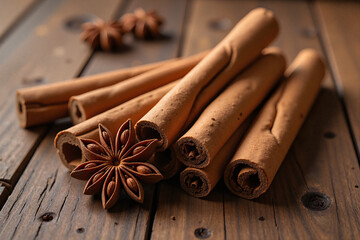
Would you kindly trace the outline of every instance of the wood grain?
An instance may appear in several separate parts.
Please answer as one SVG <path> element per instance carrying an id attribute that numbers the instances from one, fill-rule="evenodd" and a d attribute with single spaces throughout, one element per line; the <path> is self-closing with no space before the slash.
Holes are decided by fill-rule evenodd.
<path id="1" fill-rule="evenodd" d="M 227 233 L 225 231 L 225 220 L 223 216 L 223 188 L 216 187 L 214 191 L 207 197 L 203 199 L 198 199 L 191 196 L 182 191 L 178 181 L 178 175 L 175 179 L 176 184 L 165 182 L 160 185 L 159 190 L 158 202 L 153 224 L 151 239 L 196 239 L 207 236 L 207 239 L 224 239 Z M 193 1 L 189 8 L 190 9 L 187 19 L 188 24 L 186 29 L 183 50 L 183 55 L 188 56 L 211 48 L 221 41 L 231 29 L 249 10 L 241 7 L 231 8 L 232 4 L 236 4 L 238 2 L 230 1 Z"/>
<path id="2" fill-rule="evenodd" d="M 68 0 L 63 2 L 51 16 L 35 29 L 33 33 L 23 43 L 0 67 L 0 75 L 3 76 L 0 80 L 1 86 L 7 86 L 0 89 L 0 120 L 2 123 L 0 127 L 0 180 L 5 180 L 14 186 L 16 182 L 40 141 L 46 131 L 46 127 L 38 127 L 27 130 L 22 129 L 18 123 L 14 104 L 15 102 L 15 90 L 19 88 L 24 87 L 52 82 L 73 78 L 81 69 L 91 54 L 91 52 L 86 45 L 79 41 L 79 32 L 67 28 L 65 23 L 77 16 L 82 17 L 87 16 L 91 13 L 102 18 L 109 18 L 115 11 L 121 0 L 107 0 L 99 7 L 96 0 L 87 1 L 77 0 L 76 1 Z"/>
<path id="3" fill-rule="evenodd" d="M 238 198 L 224 190 L 223 209 L 221 203 L 214 204 L 214 201 L 206 199 L 200 200 L 187 196 L 182 192 L 177 192 L 169 190 L 176 188 L 164 182 L 160 189 L 158 204 L 153 226 L 152 239 L 166 239 L 173 236 L 185 237 L 190 239 L 195 238 L 194 229 L 200 227 L 208 228 L 212 234 L 218 234 L 215 239 L 223 234 L 228 239 L 288 239 L 292 238 L 303 239 L 350 239 L 359 234 L 359 222 L 360 194 L 358 189 L 359 181 L 359 170 L 355 153 L 332 79 L 328 73 L 318 98 L 309 116 L 294 143 L 268 192 L 256 200 L 250 201 Z M 266 7 L 274 11 L 280 22 L 281 28 L 280 36 L 274 43 L 283 49 L 290 62 L 301 49 L 308 47 L 316 48 L 321 51 L 314 24 L 311 17 L 308 3 L 300 1 L 194 1 L 191 11 L 184 48 L 185 55 L 213 45 L 223 37 L 213 32 L 209 26 L 228 26 L 232 25 L 246 12 L 258 6 Z M 327 195 L 331 202 L 329 208 L 323 211 L 315 211 L 307 209 L 303 204 L 301 200 L 304 195 L 313 192 Z M 211 193 L 210 197 L 222 201 L 221 193 L 223 186 L 215 188 L 215 192 Z M 206 225 L 208 218 L 212 219 L 215 214 L 218 220 Z M 219 214 L 219 208 L 223 210 L 224 218 Z M 171 220 L 171 216 L 176 216 L 176 222 Z M 221 24 L 213 23 L 219 20 Z"/>
<path id="4" fill-rule="evenodd" d="M 0 42 L 1 42 L 3 38 L 10 30 L 31 8 L 39 2 L 42 0 L 1 0 L 0 3 L 0 37 Z"/>
<path id="5" fill-rule="evenodd" d="M 60 162 L 53 146 L 54 135 L 60 130 L 68 127 L 68 123 L 57 123 L 42 142 L 16 186 L 13 192 L 0 213 L 0 235 L 7 239 L 15 238 L 64 239 L 72 238 L 77 239 L 146 239 L 148 234 L 153 196 L 154 186 L 145 186 L 145 203 L 140 205 L 132 201 L 124 193 L 114 208 L 109 211 L 102 210 L 100 197 L 83 196 L 82 192 L 85 182 L 70 178 L 67 170 Z M 134 43 L 139 45 L 143 54 L 129 54 L 127 59 L 122 53 L 115 54 L 95 53 L 85 71 L 86 74 L 119 68 L 119 66 L 126 66 L 133 61 L 150 62 L 175 57 L 180 43 L 181 27 L 185 10 L 185 1 L 173 1 L 170 5 L 168 0 L 158 0 L 154 2 L 159 12 L 164 16 L 172 30 L 172 38 L 166 43 L 168 51 L 162 51 L 152 55 L 154 48 L 161 48 L 159 41 Z M 127 9 L 121 12 L 131 11 L 137 6 L 147 6 L 148 1 L 144 0 L 132 1 Z M 48 222 L 42 221 L 41 217 L 48 212 L 54 219 Z M 19 227 L 13 228 L 14 223 Z"/>
<path id="6" fill-rule="evenodd" d="M 131 12 L 140 7 L 146 10 L 155 9 L 158 14 L 164 17 L 165 22 L 161 30 L 163 36 L 157 40 L 146 41 L 132 38 L 133 37 L 128 36 L 128 49 L 118 54 L 112 54 L 101 52 L 96 52 L 94 56 L 87 65 L 84 73 L 88 75 L 111 70 L 139 65 L 162 60 L 173 58 L 178 56 L 179 47 L 181 39 L 182 22 L 184 17 L 185 5 L 186 0 L 176 1 L 153 0 L 151 1 L 136 0 L 129 3 L 126 9 L 122 11 L 122 13 Z"/>
<path id="7" fill-rule="evenodd" d="M 354 134 L 358 151 L 360 150 L 360 83 L 359 79 L 360 73 L 360 29 L 359 25 L 360 21 L 360 1 L 316 1 L 314 12 L 321 28 L 322 37 L 327 54 L 329 58 L 329 62 L 333 74 L 339 86 L 340 93 L 343 97 L 353 134 Z"/>
<path id="8" fill-rule="evenodd" d="M 228 207 L 227 200 L 233 201 L 230 196 L 225 198 L 225 213 L 227 236 L 238 236 L 243 233 L 230 223 L 236 218 L 245 219 L 241 224 L 249 223 L 252 229 L 259 229 L 263 231 L 246 231 L 245 237 L 262 238 L 271 234 L 277 233 L 279 238 L 318 239 L 350 239 L 359 234 L 359 217 L 358 217 L 360 194 L 354 186 L 359 182 L 359 170 L 355 153 L 343 114 L 332 79 L 328 74 L 322 85 L 322 89 L 309 115 L 290 150 L 269 191 L 256 201 L 261 204 L 264 211 L 261 215 L 265 220 L 261 222 L 259 214 L 255 215 L 250 214 L 259 210 L 259 206 L 245 206 L 247 214 L 240 215 L 234 214 L 235 210 L 244 208 L 239 204 L 233 207 Z M 275 44 L 281 47 L 291 61 L 300 50 L 307 47 L 311 47 L 321 51 L 320 45 L 307 3 L 298 1 L 286 2 L 269 1 L 258 4 L 274 11 L 279 20 L 281 27 L 281 33 L 278 40 Z M 329 208 L 323 211 L 315 211 L 305 208 L 302 202 L 302 197 L 308 192 L 316 192 L 324 194 L 330 198 L 331 203 Z M 266 224 L 267 220 L 274 224 Z M 266 209 L 273 207 L 273 211 Z M 238 214 L 244 214 L 240 210 Z"/>
<path id="9" fill-rule="evenodd" d="M 0 213 L 0 235 L 2 239 L 174 239 L 265 239 L 356 239 L 360 234 L 360 171 L 344 116 L 331 75 L 327 74 L 323 87 L 308 117 L 267 193 L 252 201 L 241 199 L 234 196 L 220 183 L 206 199 L 195 199 L 182 191 L 176 178 L 172 181 L 161 183 L 154 198 L 154 187 L 146 187 L 146 203 L 140 206 L 122 194 L 119 204 L 107 212 L 102 209 L 99 197 L 85 196 L 80 192 L 86 183 L 70 178 L 67 169 L 61 165 L 53 146 L 53 138 L 58 131 L 69 126 L 58 121 L 48 134 L 46 126 L 23 131 L 18 125 L 13 104 L 13 96 L 16 88 L 35 84 L 38 77 L 45 77 L 48 82 L 61 80 L 75 76 L 86 62 L 91 54 L 77 39 L 78 33 L 65 31 L 62 24 L 66 17 L 91 12 L 105 18 L 115 12 L 113 0 L 106 6 L 97 1 L 65 1 L 27 40 L 0 67 L 1 83 L 0 100 L 0 182 L 18 183 Z M 304 1 L 240 1 L 194 0 L 188 6 L 183 55 L 189 55 L 212 47 L 223 38 L 235 23 L 252 8 L 262 6 L 274 10 L 280 22 L 282 32 L 275 44 L 281 47 L 291 61 L 302 48 L 311 47 L 321 50 L 317 34 L 321 33 L 325 43 L 325 50 L 336 79 L 344 89 L 344 98 L 348 112 L 353 111 L 353 105 L 347 99 L 356 99 L 346 88 L 344 78 L 349 79 L 353 76 L 360 76 L 348 58 L 357 60 L 358 56 L 340 44 L 348 44 L 350 49 L 353 43 L 345 29 L 338 29 L 337 23 L 325 27 L 320 24 L 321 30 L 315 27 L 310 10 L 312 5 Z M 85 75 L 172 57 L 177 54 L 181 37 L 182 23 L 186 2 L 160 0 L 150 4 L 147 0 L 132 1 L 127 11 L 138 6 L 153 7 L 169 21 L 165 30 L 171 37 L 159 42 L 149 42 L 135 41 L 131 50 L 118 54 L 95 53 L 85 70 Z M 316 10 L 323 21 L 331 17 L 335 6 L 339 7 L 341 26 L 348 26 L 346 12 L 351 10 L 341 10 L 339 5 L 316 3 Z M 322 211 L 310 210 L 304 206 L 302 197 L 308 193 L 319 193 L 315 207 L 323 207 L 327 196 L 330 201 L 330 207 Z M 0 207 L 9 194 L 9 190 L 0 183 Z M 65 47 L 65 54 L 61 56 L 58 46 Z M 46 36 L 37 36 L 43 33 L 50 29 Z M 354 120 L 349 116 L 353 129 Z M 22 176 L 22 171 L 31 158 Z M 343 33 L 337 36 L 336 31 Z"/>
<path id="10" fill-rule="evenodd" d="M 225 239 L 224 225 L 222 189 L 217 188 L 207 197 L 203 199 L 194 198 L 185 193 L 181 188 L 178 182 L 178 175 L 173 180 L 161 183 L 159 190 L 158 205 L 155 215 L 152 232 L 151 239 L 196 239 L 200 238 L 213 239 Z"/>
<path id="11" fill-rule="evenodd" d="M 147 219 L 152 201 L 152 188 L 145 188 L 145 196 L 147 200 L 143 205 L 135 204 L 128 196 L 122 195 L 119 203 L 108 212 L 103 210 L 100 198 L 81 194 L 86 182 L 71 178 L 68 171 L 57 158 L 56 151 L 53 145 L 53 139 L 56 133 L 64 126 L 60 126 L 53 128 L 41 144 L 15 188 L 12 194 L 0 213 L 0 235 L 2 239 L 97 239 L 113 239 L 117 238 L 134 239 L 143 239 L 146 231 Z"/>

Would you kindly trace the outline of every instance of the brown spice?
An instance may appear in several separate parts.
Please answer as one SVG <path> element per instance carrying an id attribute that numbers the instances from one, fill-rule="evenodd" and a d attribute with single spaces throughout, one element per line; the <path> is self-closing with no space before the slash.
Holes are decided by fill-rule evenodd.
<path id="1" fill-rule="evenodd" d="M 100 124 L 98 128 L 99 132 L 100 143 L 90 139 L 81 139 L 82 150 L 87 162 L 81 164 L 72 171 L 71 176 L 80 179 L 89 179 L 84 190 L 84 194 L 97 194 L 102 190 L 102 199 L 103 207 L 107 209 L 114 205 L 119 198 L 122 185 L 127 193 L 133 200 L 142 203 L 144 196 L 142 186 L 140 182 L 154 183 L 160 181 L 163 177 L 157 168 L 151 164 L 146 162 L 153 154 L 156 148 L 157 139 L 152 139 L 139 142 L 136 142 L 135 134 L 131 120 L 128 120 L 120 127 L 114 140 L 109 130 Z M 100 156 L 96 151 L 90 149 L 104 149 L 105 154 Z M 128 135 L 126 142 L 124 135 Z M 89 146 L 95 145 L 96 147 L 89 148 Z M 123 136 L 123 142 L 121 139 Z"/>
<path id="2" fill-rule="evenodd" d="M 147 12 L 143 8 L 138 8 L 132 13 L 125 14 L 120 20 L 124 31 L 127 32 L 132 32 L 137 38 L 144 39 L 151 39 L 156 38 L 160 36 L 160 28 L 164 22 L 163 18 L 158 15 L 153 9 Z"/>
<path id="3" fill-rule="evenodd" d="M 148 174 L 152 172 L 151 169 L 145 166 L 142 166 L 140 165 L 136 167 L 136 171 L 143 174 Z"/>
<path id="4" fill-rule="evenodd" d="M 97 49 L 99 48 L 106 51 L 113 51 L 119 49 L 123 43 L 122 39 L 123 31 L 122 27 L 120 23 L 116 21 L 105 22 L 101 19 L 97 19 L 93 22 L 88 22 L 83 24 L 83 31 L 81 35 L 81 39 L 89 44 L 92 49 Z"/>

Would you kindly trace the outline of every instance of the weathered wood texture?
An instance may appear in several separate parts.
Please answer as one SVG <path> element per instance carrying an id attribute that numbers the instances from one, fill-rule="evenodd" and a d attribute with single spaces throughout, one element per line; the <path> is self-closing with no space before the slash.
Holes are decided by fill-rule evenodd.
<path id="1" fill-rule="evenodd" d="M 316 1 L 314 11 L 315 17 L 321 27 L 322 39 L 329 59 L 329 63 L 335 78 L 338 82 L 341 93 L 342 94 L 351 126 L 356 142 L 358 151 L 360 148 L 360 67 L 360 1 Z"/>
<path id="2" fill-rule="evenodd" d="M 210 237 L 206 239 L 224 239 L 226 235 L 225 231 L 223 207 L 223 188 L 216 187 L 212 193 L 207 197 L 203 199 L 194 198 L 183 191 L 180 186 L 178 176 L 171 182 L 164 182 L 160 184 L 156 211 L 152 231 L 151 239 L 194 239 Z M 250 8 L 244 8 L 233 1 L 193 1 L 189 7 L 190 11 L 188 12 L 183 49 L 183 55 L 187 56 L 205 50 L 210 49 L 223 39 L 236 23 L 248 12 Z M 235 3 L 235 7 L 230 7 Z"/>
<path id="3" fill-rule="evenodd" d="M 0 43 L 3 38 L 8 31 L 25 15 L 27 11 L 28 11 L 38 2 L 42 0 L 1 0 L 0 3 L 0 36 Z"/>
<path id="4" fill-rule="evenodd" d="M 12 25 L 11 29 L 2 40 L 0 46 L 0 66 L 13 54 L 15 54 L 19 47 L 32 35 L 36 28 L 48 19 L 57 9 L 64 0 L 53 0 L 51 1 L 42 1 L 30 8 L 27 12 L 24 17 L 19 20 L 15 25 Z"/>
<path id="5" fill-rule="evenodd" d="M 6 187 L 3 183 L 0 183 L 0 209 L 1 211 L 1 207 L 5 204 L 5 202 L 9 195 L 9 189 L 7 188 Z"/>
<path id="6" fill-rule="evenodd" d="M 83 239 L 144 239 L 149 211 L 152 203 L 151 189 L 147 189 L 150 193 L 145 193 L 147 200 L 144 205 L 136 204 L 126 196 L 121 196 L 120 203 L 108 212 L 103 210 L 100 199 L 81 194 L 85 182 L 71 178 L 68 171 L 57 158 L 53 142 L 55 134 L 60 130 L 62 126 L 53 128 L 39 147 L 9 199 L 4 206 L 0 215 L 0 233 L 1 239 Z"/>
<path id="7" fill-rule="evenodd" d="M 181 38 L 182 23 L 185 10 L 185 4 L 186 0 L 176 1 L 167 1 L 161 0 L 149 1 L 137 0 L 130 2 L 122 13 L 131 12 L 137 8 L 143 8 L 146 10 L 155 9 L 159 15 L 164 16 L 165 22 L 161 30 L 163 36 L 158 40 L 146 41 L 132 38 L 132 36 L 127 36 L 125 40 L 128 46 L 128 48 L 119 54 L 112 54 L 101 52 L 96 52 L 86 67 L 85 72 L 88 75 L 122 68 L 129 67 L 172 58 L 177 57 L 178 55 Z"/>
<path id="8" fill-rule="evenodd" d="M 81 193 L 85 183 L 69 177 L 69 172 L 61 165 L 53 146 L 53 138 L 58 131 L 68 126 L 59 122 L 47 133 L 48 128 L 42 127 L 24 130 L 18 126 L 14 108 L 14 93 L 17 88 L 29 85 L 64 80 L 76 76 L 86 63 L 84 74 L 90 74 L 173 57 L 178 54 L 186 2 L 161 0 L 153 1 L 141 0 L 133 1 L 125 8 L 118 10 L 121 0 L 94 1 L 66 0 L 26 39 L 0 67 L 0 84 L 4 86 L 0 90 L 0 207 L 11 193 L 0 213 L 0 239 L 197 239 L 201 238 L 216 239 L 356 239 L 360 234 L 360 171 L 342 109 L 330 73 L 326 77 L 321 91 L 311 111 L 268 192 L 256 200 L 250 201 L 233 196 L 221 182 L 208 197 L 201 199 L 193 198 L 182 191 L 177 179 L 159 184 L 158 196 L 154 196 L 154 187 L 146 187 L 145 205 L 138 205 L 122 194 L 119 204 L 109 211 L 103 211 L 99 197 L 85 196 Z M 346 24 L 352 16 L 346 16 L 346 11 L 354 11 L 333 3 L 320 2 L 313 5 L 303 1 L 236 1 L 194 0 L 187 6 L 185 36 L 182 55 L 189 55 L 212 47 L 222 39 L 240 18 L 253 8 L 261 6 L 274 10 L 281 24 L 281 34 L 274 44 L 282 47 L 290 62 L 302 48 L 311 47 L 321 50 L 319 38 L 324 39 L 326 54 L 335 77 L 343 88 L 345 102 L 353 130 L 358 126 L 358 100 L 351 89 L 359 87 L 349 79 L 360 76 L 355 64 L 358 57 L 352 36 L 345 28 L 356 30 L 356 24 Z M 168 35 L 160 41 L 134 41 L 129 50 L 115 54 L 96 52 L 88 63 L 91 52 L 78 39 L 78 30 L 71 31 L 64 27 L 64 22 L 74 16 L 98 15 L 103 18 L 110 18 L 138 7 L 154 8 L 168 21 L 164 31 Z M 305 208 L 306 203 L 320 209 L 329 202 L 330 206 L 326 210 L 316 211 Z M 330 19 L 338 8 L 340 18 L 335 23 Z M 320 30 L 315 27 L 313 19 L 319 19 Z M 5 46 L 12 36 L 8 36 L 0 47 Z M 302 197 L 312 193 L 314 197 L 309 200 Z M 13 192 L 10 187 L 17 182 Z"/>
<path id="9" fill-rule="evenodd" d="M 82 192 L 85 182 L 70 178 L 68 171 L 60 162 L 53 146 L 53 140 L 56 133 L 67 126 L 58 123 L 52 128 L 51 132 L 42 142 L 16 186 L 12 194 L 4 206 L 0 214 L 0 235 L 5 237 L 1 239 L 21 238 L 30 239 L 34 238 L 45 239 L 53 238 L 58 239 L 76 238 L 81 239 L 145 239 L 149 229 L 150 217 L 154 188 L 150 186 L 145 187 L 145 204 L 141 205 L 135 203 L 126 196 L 122 196 L 117 205 L 108 212 L 102 209 L 100 197 L 83 196 Z M 128 52 L 112 54 L 108 53 L 95 53 L 85 71 L 88 74 L 138 64 L 134 61 L 149 62 L 176 57 L 180 41 L 182 23 L 186 5 L 186 1 L 172 1 L 170 5 L 168 0 L 158 0 L 152 2 L 161 15 L 167 19 L 168 26 L 164 30 L 171 29 L 171 39 L 166 42 L 150 41 L 152 42 L 133 41 L 134 49 L 138 47 L 142 51 L 135 54 Z M 148 1 L 144 0 L 133 1 L 123 12 L 132 11 L 136 7 L 141 6 L 148 8 Z M 52 216 L 53 220 L 45 223 L 41 217 L 45 214 Z M 163 43 L 168 47 L 166 51 L 159 50 Z M 12 229 L 13 224 L 19 227 Z M 159 51 L 154 52 L 158 47 Z"/>
<path id="10" fill-rule="evenodd" d="M 0 119 L 1 123 L 0 128 L 0 179 L 14 185 L 19 177 L 46 130 L 46 127 L 37 127 L 25 130 L 20 127 L 17 120 L 14 102 L 16 89 L 33 85 L 59 81 L 74 77 L 81 69 L 91 54 L 87 46 L 79 41 L 79 32 L 66 27 L 66 22 L 77 17 L 85 16 L 90 13 L 98 16 L 107 19 L 115 13 L 121 0 L 106 0 L 102 4 L 98 5 L 96 0 L 86 1 L 74 0 L 67 0 L 44 22 L 36 28 L 32 35 L 28 37 L 20 47 L 0 67 L 0 76 L 7 76 L 0 79 L 0 83 L 3 87 L 0 90 Z"/>
<path id="11" fill-rule="evenodd" d="M 237 198 L 224 189 L 224 199 L 221 194 L 222 183 L 206 199 L 195 199 L 180 191 L 170 191 L 176 187 L 164 182 L 160 188 L 157 210 L 155 215 L 152 239 L 182 238 L 189 239 L 196 238 L 196 230 L 205 236 L 210 235 L 209 239 L 217 239 L 223 237 L 230 239 L 287 239 L 291 238 L 304 239 L 351 239 L 360 234 L 359 223 L 360 193 L 358 187 L 360 181 L 358 164 L 344 116 L 330 75 L 329 73 L 323 83 L 323 87 L 311 111 L 268 192 L 256 200 L 250 201 Z M 290 62 L 302 48 L 311 47 L 321 51 L 308 3 L 299 1 L 200 1 L 194 1 L 191 12 L 184 49 L 185 55 L 190 53 L 214 46 L 228 30 L 222 33 L 211 28 L 227 28 L 234 25 L 246 12 L 258 6 L 263 6 L 274 11 L 281 25 L 281 33 L 275 44 L 283 49 Z M 302 204 L 302 197 L 313 192 L 319 193 L 312 200 L 303 199 L 305 203 L 317 203 L 323 207 L 330 199 L 330 207 L 322 211 L 309 210 Z"/>

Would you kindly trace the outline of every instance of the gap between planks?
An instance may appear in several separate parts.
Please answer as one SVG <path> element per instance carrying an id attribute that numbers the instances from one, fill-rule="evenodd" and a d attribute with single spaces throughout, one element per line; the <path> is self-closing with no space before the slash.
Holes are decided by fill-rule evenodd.
<path id="1" fill-rule="evenodd" d="M 134 203 L 123 195 L 115 208 L 107 212 L 102 209 L 100 199 L 82 195 L 82 190 L 84 183 L 70 178 L 67 169 L 61 165 L 53 147 L 53 138 L 57 131 L 66 128 L 66 124 L 57 123 L 52 127 L 50 132 L 41 143 L 0 214 L 1 227 L 0 235 L 17 237 L 32 236 L 45 239 L 57 230 L 59 225 L 63 225 L 61 233 L 57 233 L 56 238 L 79 237 L 90 236 L 95 238 L 106 237 L 113 238 L 123 236 L 136 239 L 144 239 L 150 228 L 149 213 L 152 207 L 153 187 L 146 187 L 148 202 L 141 206 Z M 182 22 L 185 9 L 185 1 L 174 1 L 170 3 L 166 0 L 159 0 L 151 2 L 168 21 L 164 31 L 171 35 L 171 41 L 161 42 L 135 42 L 136 47 L 133 51 L 118 55 L 114 55 L 98 52 L 91 59 L 84 70 L 84 74 L 89 74 L 133 65 L 176 57 L 178 51 Z M 128 11 L 140 6 L 147 8 L 151 5 L 145 0 L 141 0 L 130 3 Z M 39 223 L 43 214 L 55 217 L 54 223 Z M 8 226 L 22 218 L 16 232 Z M 36 198 L 40 201 L 36 207 L 29 207 L 26 203 L 37 202 Z M 41 163 L 45 161 L 51 164 L 51 168 Z M 28 184 L 34 186 L 33 191 L 27 189 Z M 95 224 L 100 218 L 104 225 Z M 109 231 L 103 232 L 104 227 Z M 142 63 L 138 61 L 140 55 Z M 73 225 L 69 226 L 70 221 Z M 25 217 L 29 215 L 31 218 Z"/>
<path id="2" fill-rule="evenodd" d="M 352 22 L 360 22 L 360 1 L 350 1 L 342 2 L 336 1 L 326 2 L 317 0 L 309 3 L 310 10 L 319 35 L 319 40 L 323 51 L 331 67 L 329 71 L 334 82 L 343 111 L 359 164 L 360 164 L 360 116 L 359 112 L 360 104 L 360 99 L 359 95 L 360 89 L 360 83 L 358 80 L 360 73 L 359 69 L 360 55 L 355 53 L 360 52 L 358 45 L 360 38 L 360 28 Z M 349 10 L 353 11 L 350 14 Z"/>
<path id="3" fill-rule="evenodd" d="M 195 239 L 194 232 L 198 229 L 210 230 L 210 239 L 216 239 L 225 237 L 229 239 L 250 238 L 268 238 L 272 239 L 285 238 L 350 238 L 359 234 L 359 219 L 356 213 L 359 209 L 360 195 L 356 187 L 359 182 L 359 170 L 355 153 L 340 104 L 330 75 L 323 82 L 323 87 L 309 115 L 281 167 L 272 185 L 266 194 L 255 200 L 250 201 L 238 198 L 230 194 L 221 183 L 208 197 L 201 199 L 192 198 L 181 191 L 178 183 L 170 182 L 162 183 L 160 187 L 159 202 L 154 221 L 152 239 Z M 301 49 L 307 47 L 313 47 L 321 52 L 321 48 L 316 34 L 316 30 L 306 1 L 240 1 L 194 1 L 184 44 L 184 55 L 188 55 L 214 46 L 226 33 L 209 28 L 211 21 L 219 21 L 223 23 L 236 22 L 240 17 L 253 8 L 260 6 L 274 10 L 280 22 L 281 32 L 279 37 L 275 44 L 282 47 L 290 62 Z M 302 196 L 312 192 L 325 193 L 331 200 L 330 208 L 324 211 L 312 211 L 304 207 L 301 200 Z M 221 194 L 224 190 L 224 200 Z"/>
<path id="4" fill-rule="evenodd" d="M 14 100 L 15 90 L 18 88 L 47 83 L 73 78 L 78 69 L 83 67 L 83 62 L 87 62 L 91 54 L 87 47 L 79 41 L 78 32 L 65 28 L 65 22 L 76 16 L 82 16 L 89 12 L 98 16 L 106 19 L 116 11 L 121 0 L 109 0 L 101 7 L 95 8 L 94 4 L 96 0 L 84 2 L 79 0 L 75 1 L 65 0 L 53 13 L 49 18 L 40 23 L 34 20 L 34 24 L 39 24 L 32 33 L 0 67 L 0 74 L 7 77 L 0 80 L 5 87 L 0 90 L 0 100 L 3 106 L 0 111 L 0 117 L 2 124 L 0 127 L 0 145 L 2 149 L 0 157 L 2 160 L 0 163 L 0 178 L 14 186 L 31 158 L 34 152 L 49 129 L 49 125 L 36 127 L 24 130 L 19 126 L 15 111 Z M 60 49 L 68 55 L 68 59 L 63 56 L 54 55 L 54 49 Z M 53 5 L 45 5 L 51 10 Z M 71 57 L 71 64 L 68 63 Z M 22 24 L 27 25 L 26 21 Z M 3 45 L 7 45 L 5 41 Z M 38 14 L 43 11 L 35 13 Z"/>

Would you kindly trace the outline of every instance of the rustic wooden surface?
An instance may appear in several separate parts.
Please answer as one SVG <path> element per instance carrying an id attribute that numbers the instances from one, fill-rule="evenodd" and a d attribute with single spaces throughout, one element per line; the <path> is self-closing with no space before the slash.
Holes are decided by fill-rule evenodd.
<path id="1" fill-rule="evenodd" d="M 12 26 L 16 25 L 16 23 L 20 21 L 22 17 L 26 17 L 26 12 L 31 10 L 32 6 L 33 8 L 39 0 L 11 0 L 13 1 L 5 0 L 1 0 L 0 3 L 0 23 L 1 21 L 0 30 L 0 42 L 4 36 L 12 29 Z"/>
<path id="2" fill-rule="evenodd" d="M 353 1 L 338 2 L 334 1 L 269 1 L 195 0 L 190 1 L 146 0 L 128 1 L 124 0 L 84 1 L 79 0 L 33 1 L 23 1 L 16 12 L 6 13 L 12 18 L 0 26 L 0 49 L 0 92 L 0 209 L 0 239 L 190 239 L 354 239 L 360 236 L 360 172 L 357 154 L 360 136 L 360 78 L 359 65 L 360 19 L 360 3 Z M 136 204 L 124 195 L 114 208 L 107 212 L 103 210 L 99 197 L 85 196 L 81 193 L 85 183 L 69 177 L 69 172 L 60 163 L 53 146 L 53 138 L 58 131 L 69 126 L 69 122 L 64 120 L 51 125 L 24 130 L 18 126 L 14 108 L 14 93 L 17 88 L 70 79 L 80 74 L 85 75 L 171 58 L 180 55 L 189 55 L 212 47 L 222 39 L 239 19 L 258 5 L 275 11 L 281 26 L 280 36 L 274 44 L 282 48 L 290 62 L 302 48 L 310 47 L 320 50 L 329 62 L 329 69 L 321 91 L 308 117 L 267 193 L 253 201 L 243 200 L 232 195 L 221 182 L 207 198 L 197 199 L 182 192 L 177 179 L 146 187 L 146 200 L 144 205 Z M 89 51 L 85 45 L 78 40 L 79 35 L 78 22 L 97 16 L 107 19 L 116 18 L 137 7 L 154 8 L 167 19 L 162 40 L 156 41 L 135 41 L 123 52 L 113 54 Z M 327 209 L 310 210 L 306 206 L 320 207 L 330 203 Z M 314 195 L 317 203 L 305 198 Z"/>
<path id="3" fill-rule="evenodd" d="M 100 7 L 96 5 L 97 0 L 87 1 L 78 1 L 69 0 L 62 2 L 49 18 L 35 28 L 34 31 L 0 67 L 0 76 L 7 76 L 0 79 L 1 85 L 7 88 L 0 88 L 0 100 L 1 104 L 0 117 L 1 124 L 0 129 L 1 136 L 0 141 L 1 150 L 0 175 L 0 179 L 14 185 L 46 132 L 46 127 L 38 127 L 27 130 L 23 130 L 18 124 L 11 124 L 17 121 L 14 102 L 14 98 L 16 89 L 28 86 L 58 81 L 75 77 L 81 70 L 91 54 L 87 47 L 79 41 L 78 31 L 71 30 L 66 28 L 65 23 L 73 18 L 77 15 L 81 17 L 89 13 L 95 14 L 103 18 L 110 18 L 114 13 L 119 4 L 119 0 L 108 0 Z"/>
<path id="4" fill-rule="evenodd" d="M 360 5 L 359 1 L 344 1 L 340 2 L 336 1 L 318 1 L 314 7 L 317 14 L 317 19 L 321 31 L 324 44 L 334 78 L 337 82 L 340 94 L 344 102 L 354 138 L 357 144 L 357 152 L 360 148 L 360 83 L 359 79 L 360 71 L 360 46 L 359 42 L 360 36 Z"/>

